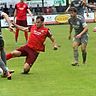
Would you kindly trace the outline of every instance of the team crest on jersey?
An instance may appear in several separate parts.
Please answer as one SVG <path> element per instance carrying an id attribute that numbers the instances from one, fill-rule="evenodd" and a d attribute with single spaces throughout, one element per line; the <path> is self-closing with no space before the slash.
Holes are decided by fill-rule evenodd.
<path id="1" fill-rule="evenodd" d="M 34 34 L 39 35 L 42 33 L 40 32 L 39 32 L 35 30 L 34 29 Z"/>
<path id="2" fill-rule="evenodd" d="M 45 30 L 41 30 L 41 33 L 45 32 L 43 31 Z"/>
<path id="3" fill-rule="evenodd" d="M 80 23 L 81 22 L 77 21 L 77 25 L 80 25 Z"/>
<path id="4" fill-rule="evenodd" d="M 19 10 L 24 10 L 24 8 L 19 8 Z"/>

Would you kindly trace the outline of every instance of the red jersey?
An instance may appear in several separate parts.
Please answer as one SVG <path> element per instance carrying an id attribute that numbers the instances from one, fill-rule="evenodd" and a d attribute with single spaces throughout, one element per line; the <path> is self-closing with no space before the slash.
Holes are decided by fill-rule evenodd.
<path id="1" fill-rule="evenodd" d="M 26 20 L 27 18 L 26 14 L 27 14 L 28 5 L 27 4 L 23 2 L 20 2 L 15 5 L 16 13 L 16 19 L 19 20 Z"/>
<path id="2" fill-rule="evenodd" d="M 39 28 L 36 27 L 36 25 L 33 25 L 30 29 L 30 34 L 27 45 L 31 48 L 32 48 L 37 51 L 45 51 L 45 47 L 44 42 L 46 39 L 46 37 L 49 37 L 53 35 L 50 33 L 48 28 L 46 28 L 43 26 Z"/>

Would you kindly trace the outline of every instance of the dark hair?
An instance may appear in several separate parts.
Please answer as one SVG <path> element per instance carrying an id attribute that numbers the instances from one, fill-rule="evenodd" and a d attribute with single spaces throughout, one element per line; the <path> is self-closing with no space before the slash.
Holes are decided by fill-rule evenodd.
<path id="1" fill-rule="evenodd" d="M 74 7 L 70 7 L 69 12 L 71 11 L 72 12 L 76 12 L 77 14 L 77 9 Z"/>
<path id="2" fill-rule="evenodd" d="M 44 17 L 42 16 L 37 16 L 36 19 L 40 19 L 43 23 L 44 21 Z"/>

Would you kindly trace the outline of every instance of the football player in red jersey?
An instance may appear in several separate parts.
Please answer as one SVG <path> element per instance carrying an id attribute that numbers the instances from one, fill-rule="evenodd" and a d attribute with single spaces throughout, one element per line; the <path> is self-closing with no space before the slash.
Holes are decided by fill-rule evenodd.
<path id="1" fill-rule="evenodd" d="M 15 5 L 14 17 L 14 21 L 16 17 L 16 24 L 20 25 L 21 26 L 27 27 L 27 11 L 30 15 L 31 17 L 32 15 L 32 14 L 29 8 L 28 9 L 28 5 L 23 1 L 25 0 L 20 0 L 20 2 Z M 15 39 L 16 43 L 18 38 L 19 33 L 19 29 L 17 28 L 16 27 Z M 25 30 L 24 35 L 25 33 L 26 42 L 28 39 L 28 34 Z"/>
<path id="2" fill-rule="evenodd" d="M 54 50 L 58 49 L 58 46 L 54 38 L 50 32 L 50 30 L 48 28 L 44 27 L 44 17 L 42 16 L 37 16 L 36 20 L 36 24 L 35 24 L 29 28 L 27 27 L 20 26 L 14 23 L 12 24 L 16 25 L 14 26 L 23 31 L 30 32 L 30 36 L 29 36 L 27 44 L 21 47 L 10 53 L 6 54 L 6 56 L 7 60 L 8 60 L 15 57 L 26 56 L 26 58 L 24 66 L 24 72 L 22 73 L 27 74 L 29 72 L 31 67 L 37 58 L 40 52 L 44 52 L 45 51 L 45 47 L 44 43 L 47 37 L 49 37 L 49 38 L 52 42 Z"/>

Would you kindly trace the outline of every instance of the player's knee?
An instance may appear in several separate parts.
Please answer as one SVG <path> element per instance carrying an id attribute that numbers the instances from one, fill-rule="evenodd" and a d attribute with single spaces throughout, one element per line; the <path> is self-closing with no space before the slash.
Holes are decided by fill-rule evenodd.
<path id="1" fill-rule="evenodd" d="M 78 47 L 74 46 L 73 49 L 74 50 L 78 50 Z"/>
<path id="2" fill-rule="evenodd" d="M 11 53 L 13 57 L 17 57 L 20 56 L 21 52 L 20 52 L 16 50 L 15 50 L 12 52 Z"/>

